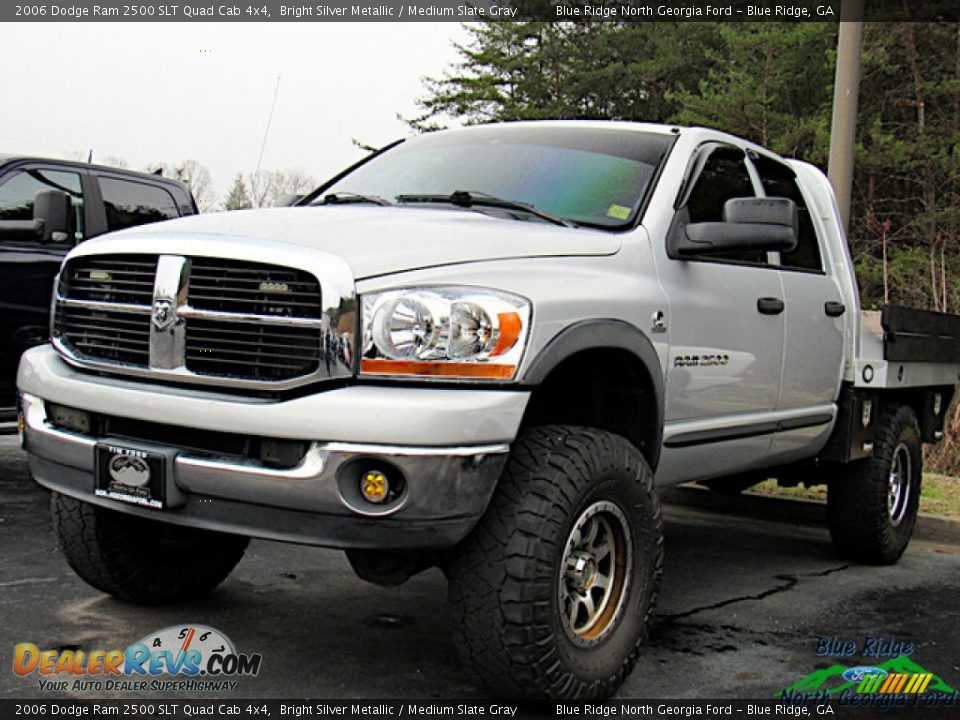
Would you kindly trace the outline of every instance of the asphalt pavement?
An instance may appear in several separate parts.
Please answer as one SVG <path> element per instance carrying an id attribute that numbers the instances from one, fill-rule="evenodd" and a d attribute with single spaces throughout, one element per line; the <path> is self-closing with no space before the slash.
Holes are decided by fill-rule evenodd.
<path id="1" fill-rule="evenodd" d="M 226 583 L 202 601 L 165 608 L 137 608 L 97 592 L 78 579 L 64 561 L 50 528 L 47 493 L 33 484 L 15 437 L 0 437 L 0 698 L 85 698 L 84 692 L 41 693 L 36 673 L 22 678 L 11 671 L 14 644 L 32 641 L 40 648 L 121 649 L 157 630 L 180 624 L 205 624 L 226 633 L 240 652 L 263 654 L 260 675 L 241 679 L 237 697 L 445 699 L 481 697 L 448 640 L 451 621 L 446 602 L 446 584 L 439 570 L 431 570 L 394 589 L 377 588 L 356 578 L 340 552 L 256 540 Z M 687 506 L 667 505 L 667 559 L 656 620 L 647 647 L 619 695 L 623 698 L 768 698 L 817 669 L 832 665 L 877 664 L 885 658 L 817 657 L 821 637 L 856 643 L 859 654 L 867 637 L 911 642 L 914 661 L 954 687 L 960 687 L 960 547 L 914 542 L 898 566 L 878 568 L 852 565 L 833 555 L 826 529 L 731 516 Z M 130 697 L 131 692 L 100 693 L 96 696 Z"/>

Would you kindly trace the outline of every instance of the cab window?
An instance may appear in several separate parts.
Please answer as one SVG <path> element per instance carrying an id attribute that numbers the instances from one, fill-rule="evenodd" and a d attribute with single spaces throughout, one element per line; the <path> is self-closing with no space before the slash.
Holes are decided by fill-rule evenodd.
<path id="1" fill-rule="evenodd" d="M 794 250 L 780 253 L 781 268 L 788 269 L 815 271 L 823 271 L 823 267 L 819 244 L 811 214 L 796 181 L 794 171 L 785 164 L 764 156 L 758 156 L 752 160 L 760 176 L 765 194 L 769 197 L 784 197 L 794 201 L 798 214 L 798 242 Z"/>
<path id="2" fill-rule="evenodd" d="M 723 205 L 732 198 L 755 197 L 753 185 L 746 165 L 744 152 L 733 147 L 717 146 L 711 150 L 690 191 L 683 209 L 690 216 L 685 221 L 690 223 L 711 222 L 723 222 Z M 710 260 L 723 260 L 756 264 L 767 264 L 767 256 L 765 252 L 732 252 L 719 255 L 710 255 Z"/>
<path id="3" fill-rule="evenodd" d="M 71 198 L 73 210 L 73 230 L 74 240 L 78 242 L 84 239 L 84 226 L 83 195 L 80 175 L 73 172 L 37 168 L 19 171 L 0 185 L 0 220 L 32 220 L 36 195 L 41 192 L 55 190 L 68 194 Z"/>
<path id="4" fill-rule="evenodd" d="M 135 226 L 180 217 L 177 207 L 172 195 L 162 188 L 148 184 L 111 177 L 100 177 L 99 182 L 106 212 L 108 230 L 113 231 Z"/>

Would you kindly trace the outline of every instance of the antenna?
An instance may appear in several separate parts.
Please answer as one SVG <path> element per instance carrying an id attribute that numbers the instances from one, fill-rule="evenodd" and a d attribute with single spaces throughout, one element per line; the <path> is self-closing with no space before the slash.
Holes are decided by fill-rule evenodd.
<path id="1" fill-rule="evenodd" d="M 92 148 L 91 148 L 88 153 L 87 164 L 91 164 L 92 162 L 93 152 Z"/>
<path id="2" fill-rule="evenodd" d="M 268 137 L 274 111 L 279 89 L 281 77 L 278 75 L 272 101 L 262 142 L 256 168 L 256 173 L 259 173 L 266 144 Z"/>

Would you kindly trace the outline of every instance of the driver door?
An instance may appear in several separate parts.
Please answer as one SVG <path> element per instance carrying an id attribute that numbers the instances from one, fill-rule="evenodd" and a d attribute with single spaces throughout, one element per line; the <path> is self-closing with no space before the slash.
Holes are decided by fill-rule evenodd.
<path id="1" fill-rule="evenodd" d="M 766 252 L 738 252 L 716 257 L 670 258 L 660 275 L 670 303 L 669 316 L 670 350 L 666 379 L 665 440 L 658 476 L 660 482 L 688 481 L 738 472 L 762 465 L 768 454 L 776 427 L 775 415 L 779 394 L 785 338 L 783 308 L 783 291 L 779 274 Z M 701 149 L 691 165 L 671 231 L 679 232 L 686 223 L 721 222 L 724 203 L 731 198 L 754 197 L 757 193 L 742 149 L 712 142 Z"/>
<path id="2" fill-rule="evenodd" d="M 53 282 L 64 257 L 76 242 L 84 238 L 84 197 L 81 173 L 70 169 L 26 166 L 16 168 L 0 181 L 0 220 L 32 220 L 34 200 L 37 193 L 50 190 L 65 192 L 71 196 L 75 215 L 74 237 L 65 243 L 46 244 L 30 239 L 0 239 L 0 408 L 13 407 L 16 397 L 15 378 L 20 356 L 25 350 L 49 340 L 49 312 Z"/>

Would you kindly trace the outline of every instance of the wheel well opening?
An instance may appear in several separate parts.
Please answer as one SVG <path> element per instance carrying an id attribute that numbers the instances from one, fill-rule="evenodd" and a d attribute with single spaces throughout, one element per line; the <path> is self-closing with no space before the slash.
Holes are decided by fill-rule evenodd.
<path id="1" fill-rule="evenodd" d="M 580 425 L 608 431 L 625 437 L 641 451 L 651 468 L 655 470 L 659 456 L 661 430 L 657 397 L 651 377 L 642 362 L 630 352 L 613 348 L 598 348 L 579 352 L 564 360 L 552 370 L 543 382 L 534 388 L 521 427 L 526 428 L 548 424 Z"/>

